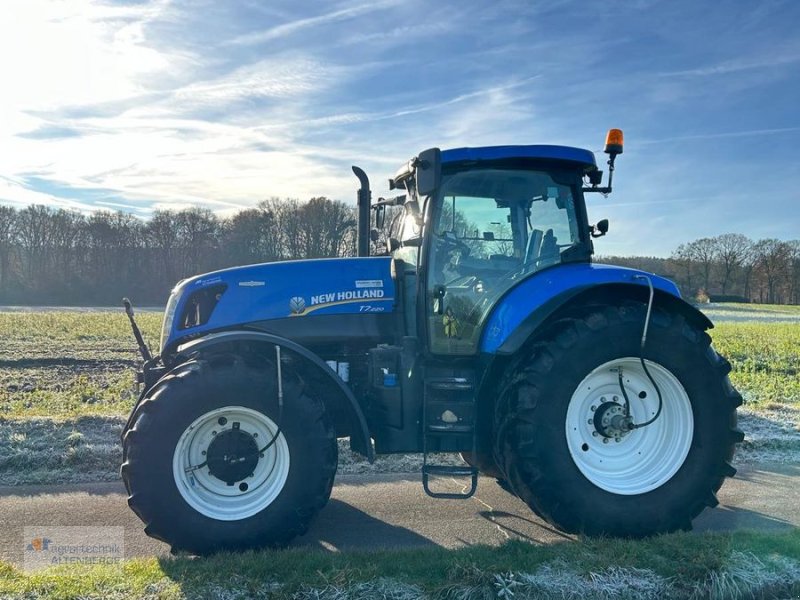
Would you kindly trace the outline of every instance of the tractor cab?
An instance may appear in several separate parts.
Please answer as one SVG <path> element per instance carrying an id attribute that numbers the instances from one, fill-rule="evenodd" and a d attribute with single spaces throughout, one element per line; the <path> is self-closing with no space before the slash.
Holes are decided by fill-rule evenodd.
<path id="1" fill-rule="evenodd" d="M 391 189 L 405 190 L 405 194 L 391 199 L 381 199 L 373 205 L 376 227 L 385 227 L 386 206 L 395 207 L 389 227 L 386 251 L 416 276 L 404 282 L 416 289 L 405 294 L 417 296 L 418 307 L 409 320 L 408 335 L 419 333 L 433 355 L 475 355 L 487 315 L 500 297 L 524 278 L 555 265 L 591 261 L 593 228 L 588 223 L 583 192 L 611 190 L 597 187 L 600 176 L 593 153 L 583 149 L 544 145 L 427 150 L 404 166 L 389 183 Z M 585 189 L 584 180 L 594 185 Z"/>

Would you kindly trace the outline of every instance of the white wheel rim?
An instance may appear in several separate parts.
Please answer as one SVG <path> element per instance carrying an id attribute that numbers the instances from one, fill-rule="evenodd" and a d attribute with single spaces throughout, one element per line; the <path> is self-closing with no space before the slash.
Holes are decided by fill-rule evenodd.
<path id="1" fill-rule="evenodd" d="M 607 362 L 593 370 L 579 385 L 572 396 L 567 410 L 566 435 L 569 451 L 576 466 L 591 483 L 606 491 L 622 495 L 642 494 L 658 488 L 671 479 L 684 463 L 692 443 L 694 422 L 690 399 L 679 380 L 668 370 L 656 362 L 646 361 L 647 368 L 660 389 L 663 400 L 662 412 L 652 424 L 632 431 L 617 438 L 605 437 L 598 432 L 593 419 L 596 410 L 606 402 L 625 403 L 619 386 L 618 369 L 623 368 L 623 383 L 630 401 L 630 411 L 634 423 L 641 424 L 654 417 L 658 409 L 658 397 L 655 389 L 644 371 L 638 358 L 626 357 Z"/>
<path id="2" fill-rule="evenodd" d="M 201 514 L 214 519 L 228 521 L 245 519 L 258 513 L 271 504 L 283 489 L 288 476 L 290 460 L 289 449 L 283 433 L 279 434 L 274 443 L 261 454 L 251 476 L 246 477 L 232 486 L 211 474 L 208 467 L 193 468 L 206 462 L 206 451 L 216 435 L 233 428 L 252 435 L 259 450 L 270 442 L 278 431 L 277 425 L 267 416 L 257 411 L 242 406 L 229 406 L 208 412 L 196 419 L 184 432 L 177 443 L 173 457 L 173 476 L 179 492 L 186 502 Z M 220 425 L 220 419 L 224 419 L 225 425 Z"/>

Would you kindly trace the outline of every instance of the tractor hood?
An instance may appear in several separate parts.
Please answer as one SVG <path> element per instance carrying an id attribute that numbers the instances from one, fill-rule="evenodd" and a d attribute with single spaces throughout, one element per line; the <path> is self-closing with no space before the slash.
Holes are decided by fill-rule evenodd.
<path id="1" fill-rule="evenodd" d="M 395 305 L 395 288 L 391 273 L 391 259 L 387 257 L 322 259 L 268 263 L 227 269 L 197 276 L 181 281 L 173 290 L 166 308 L 161 341 L 161 349 L 180 339 L 215 330 L 227 329 L 252 323 L 280 319 L 302 319 L 309 316 L 359 314 L 392 313 Z"/>

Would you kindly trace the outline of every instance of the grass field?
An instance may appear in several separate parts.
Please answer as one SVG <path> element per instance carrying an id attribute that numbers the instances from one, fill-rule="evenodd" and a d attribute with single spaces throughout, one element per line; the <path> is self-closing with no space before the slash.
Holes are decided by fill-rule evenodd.
<path id="1" fill-rule="evenodd" d="M 787 533 L 675 534 L 637 541 L 599 539 L 542 546 L 512 541 L 499 548 L 477 546 L 454 551 L 437 548 L 396 551 L 329 553 L 318 550 L 297 549 L 217 556 L 202 560 L 188 558 L 134 559 L 117 566 L 98 567 L 68 566 L 28 575 L 0 562 L 0 597 L 6 599 L 47 599 L 190 598 L 305 600 L 421 600 L 429 597 L 442 600 L 603 599 L 651 598 L 700 599 L 796 598 L 800 591 L 800 531 Z"/>

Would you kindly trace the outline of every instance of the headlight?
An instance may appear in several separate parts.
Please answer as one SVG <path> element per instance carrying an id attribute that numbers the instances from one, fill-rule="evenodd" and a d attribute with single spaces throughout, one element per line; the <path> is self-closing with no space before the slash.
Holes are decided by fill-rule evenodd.
<path id="1" fill-rule="evenodd" d="M 180 295 L 180 291 L 177 286 L 172 292 L 168 300 L 162 325 L 160 344 L 160 349 L 162 352 L 170 333 Z"/>

